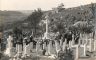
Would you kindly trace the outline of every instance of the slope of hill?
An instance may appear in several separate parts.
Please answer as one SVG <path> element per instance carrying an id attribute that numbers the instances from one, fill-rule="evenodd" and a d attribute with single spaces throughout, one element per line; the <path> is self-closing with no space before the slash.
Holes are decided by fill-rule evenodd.
<path id="1" fill-rule="evenodd" d="M 1 22 L 4 24 L 6 24 L 11 23 L 15 21 L 19 21 L 20 19 L 20 21 L 25 20 L 23 19 L 27 16 L 26 15 L 20 12 L 16 11 L 0 11 Z"/>
<path id="2" fill-rule="evenodd" d="M 65 23 L 63 24 L 67 26 L 67 27 L 73 24 L 78 21 L 84 20 L 84 19 L 89 21 L 93 21 L 92 14 L 90 10 L 91 4 L 88 5 L 86 5 L 72 8 L 64 9 L 58 12 L 59 13 L 54 13 L 55 10 L 51 10 L 44 12 L 44 16 L 45 15 L 48 13 L 50 15 L 49 18 L 50 22 L 52 19 L 53 22 L 60 21 L 61 19 L 62 23 Z M 14 11 L 0 11 L 0 16 L 3 17 L 4 17 L 4 21 L 3 22 L 9 23 L 12 22 L 10 23 L 14 22 L 15 22 L 15 23 L 18 27 L 18 23 L 19 25 L 26 22 L 27 22 L 26 19 L 32 12 L 33 11 L 27 11 L 23 10 L 25 11 L 18 11 L 20 12 Z M 14 25 L 13 23 L 12 25 Z M 28 27 L 30 27 L 29 25 Z M 11 28 L 11 25 L 10 26 Z"/>
<path id="3" fill-rule="evenodd" d="M 20 10 L 22 11 L 18 11 L 26 15 L 30 15 L 33 11 L 34 10 Z"/>
<path id="4" fill-rule="evenodd" d="M 47 12 L 49 15 L 49 20 L 52 20 L 51 22 L 51 24 L 53 20 L 53 23 L 55 20 L 55 22 L 58 21 L 62 21 L 60 22 L 65 23 L 63 24 L 67 26 L 67 27 L 73 24 L 78 21 L 83 21 L 81 20 L 86 21 L 92 21 L 94 24 L 94 20 L 93 15 L 90 8 L 91 6 L 91 4 L 87 5 L 71 8 L 65 9 L 62 9 L 64 10 L 57 12 L 59 13 L 54 13 L 55 10 L 49 11 L 49 13 Z M 95 5 L 96 5 L 96 4 L 95 3 Z M 95 22 L 95 24 L 96 24 L 96 23 Z"/>
<path id="5" fill-rule="evenodd" d="M 0 11 L 0 31 L 3 27 L 5 29 L 10 27 L 10 29 L 12 25 L 16 25 L 12 23 L 16 22 L 23 21 L 25 20 L 23 19 L 25 19 L 29 16 L 21 12 L 17 11 Z"/>

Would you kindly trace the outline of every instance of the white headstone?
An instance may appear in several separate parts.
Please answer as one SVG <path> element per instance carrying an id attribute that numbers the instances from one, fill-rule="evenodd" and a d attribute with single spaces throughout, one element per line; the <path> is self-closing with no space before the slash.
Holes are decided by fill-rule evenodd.
<path id="1" fill-rule="evenodd" d="M 79 56 L 79 45 L 77 45 L 76 48 L 76 58 L 74 59 L 78 60 Z"/>
<path id="2" fill-rule="evenodd" d="M 46 49 L 46 42 L 44 42 L 43 47 L 43 49 Z"/>
<path id="3" fill-rule="evenodd" d="M 65 43 L 67 44 L 67 39 L 65 39 Z"/>
<path id="4" fill-rule="evenodd" d="M 16 53 L 18 50 L 18 44 L 16 44 Z"/>
<path id="5" fill-rule="evenodd" d="M 84 56 L 86 56 L 86 52 L 87 46 L 88 45 L 84 44 Z"/>
<path id="6" fill-rule="evenodd" d="M 30 48 L 32 51 L 33 47 L 33 42 L 30 42 Z"/>
<path id="7" fill-rule="evenodd" d="M 25 49 L 27 37 L 25 37 L 23 41 L 23 51 Z"/>
<path id="8" fill-rule="evenodd" d="M 94 40 L 94 51 L 96 51 L 96 40 Z"/>
<path id="9" fill-rule="evenodd" d="M 83 35 L 81 33 L 80 36 L 79 41 L 80 39 L 79 43 L 79 45 L 81 41 L 82 43 L 81 44 L 85 43 L 84 42 Z"/>
<path id="10" fill-rule="evenodd" d="M 74 35 L 72 35 L 72 40 L 71 44 L 74 45 L 75 44 Z"/>
<path id="11" fill-rule="evenodd" d="M 71 46 L 71 41 L 69 41 L 69 48 L 71 48 L 72 44 Z"/>
<path id="12" fill-rule="evenodd" d="M 30 56 L 31 52 L 30 51 L 30 44 L 29 44 L 25 46 L 24 51 L 24 55 Z"/>
<path id="13" fill-rule="evenodd" d="M 52 41 L 50 41 L 48 45 L 48 54 L 51 55 L 52 45 Z"/>
<path id="14" fill-rule="evenodd" d="M 63 41 L 64 40 L 60 39 L 60 46 L 62 46 Z"/>
<path id="15" fill-rule="evenodd" d="M 62 45 L 63 51 L 65 51 L 66 45 L 65 41 L 64 43 L 63 41 L 63 47 Z"/>
<path id="16" fill-rule="evenodd" d="M 9 35 L 8 39 L 7 40 L 8 43 L 7 46 L 5 53 L 6 54 L 10 57 L 14 56 L 12 55 L 13 51 L 12 53 L 13 44 L 12 41 L 13 41 L 13 37 Z"/>
<path id="17" fill-rule="evenodd" d="M 60 47 L 59 42 L 55 41 L 55 46 L 57 54 L 60 50 Z"/>
<path id="18" fill-rule="evenodd" d="M 90 46 L 89 51 L 92 52 L 92 39 L 90 39 Z"/>
<path id="19" fill-rule="evenodd" d="M 22 45 L 20 44 L 16 45 L 18 46 L 18 53 L 22 53 Z"/>
<path id="20" fill-rule="evenodd" d="M 71 42 L 71 46 L 72 46 L 76 43 L 75 42 L 73 39 Z"/>
<path id="21" fill-rule="evenodd" d="M 86 33 L 86 44 L 88 44 L 88 35 Z"/>
<path id="22" fill-rule="evenodd" d="M 38 54 L 38 50 L 40 50 L 40 42 L 37 42 L 36 45 L 36 51 Z"/>
<path id="23" fill-rule="evenodd" d="M 79 44 L 78 42 L 79 46 L 81 43 L 81 39 L 79 39 Z"/>

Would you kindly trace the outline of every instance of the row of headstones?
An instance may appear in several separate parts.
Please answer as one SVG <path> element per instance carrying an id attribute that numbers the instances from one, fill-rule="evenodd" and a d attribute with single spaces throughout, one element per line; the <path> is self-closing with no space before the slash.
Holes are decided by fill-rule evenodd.
<path id="1" fill-rule="evenodd" d="M 23 47 L 22 46 L 21 44 L 16 44 L 16 50 L 17 54 L 15 56 L 20 55 L 22 54 L 23 56 L 30 55 L 31 52 L 29 51 L 32 51 L 33 47 L 33 42 L 31 42 L 31 44 L 30 42 L 27 46 L 26 43 L 23 43 Z M 64 52 L 66 46 L 67 40 L 65 40 L 65 43 L 64 41 L 62 46 L 62 40 L 60 40 L 60 45 L 56 40 L 55 43 L 55 50 L 57 54 L 60 49 L 61 47 Z M 52 45 L 52 41 L 50 41 L 48 45 L 49 46 L 46 46 L 46 43 L 43 44 L 43 49 L 45 49 L 47 50 L 48 55 L 50 55 L 53 47 Z M 37 53 L 40 49 L 40 42 L 37 42 L 36 47 L 36 51 Z M 12 37 L 9 37 L 8 40 L 8 41 L 11 45 L 12 43 L 10 42 L 12 39 Z M 12 50 L 12 45 L 9 47 L 8 48 Z M 69 42 L 69 46 L 70 46 L 74 43 L 71 44 L 71 42 Z M 10 54 L 10 56 L 12 56 L 14 55 L 11 55 L 11 53 Z M 23 48 L 23 52 L 22 49 L 22 47 Z M 45 48 L 47 47 L 47 48 L 47 49 Z M 11 51 L 9 52 L 13 52 Z M 10 40 L 10 39 L 11 39 L 11 40 Z"/>
<path id="2" fill-rule="evenodd" d="M 74 54 L 76 59 L 78 59 L 80 56 L 80 51 L 81 53 L 80 48 L 83 48 L 83 53 L 84 51 L 83 55 L 82 53 L 83 57 L 86 57 L 87 53 L 87 51 L 92 52 L 96 51 L 96 40 L 92 39 L 93 38 L 89 39 L 87 38 L 85 39 L 79 39 L 79 41 L 77 45 L 75 45 L 75 41 L 74 40 L 70 41 L 69 40 L 68 48 L 72 49 L 73 48 L 75 47 L 76 48 L 76 52 L 75 50 L 76 54 Z M 66 44 L 65 42 L 65 46 L 63 43 L 64 46 L 62 47 L 66 46 Z M 64 41 L 66 42 L 66 40 Z"/>
<path id="3" fill-rule="evenodd" d="M 23 55 L 24 58 L 26 55 L 29 55 L 30 57 L 31 53 L 30 51 L 33 49 L 33 42 L 32 42 L 27 45 L 24 43 L 22 44 L 25 46 L 21 47 L 23 46 L 19 44 L 16 45 L 16 49 L 17 53 L 15 56 L 15 58 L 18 54 L 18 56 Z M 87 47 L 89 47 L 89 51 L 92 51 L 92 40 L 90 40 L 90 44 L 89 45 L 91 46 L 87 46 L 87 44 L 82 45 L 80 44 L 75 46 L 74 44 L 74 40 L 73 40 L 69 42 L 68 47 L 71 48 L 76 47 L 76 58 L 80 57 L 78 56 L 79 54 L 79 49 L 80 47 L 84 47 L 84 56 L 86 56 Z M 65 40 L 65 43 L 64 41 L 62 45 L 62 40 L 60 40 L 60 45 L 56 40 L 55 43 L 55 50 L 57 54 L 60 50 L 61 49 L 61 47 L 64 52 L 66 46 L 67 46 L 66 42 L 67 44 L 67 40 Z M 47 47 L 45 42 L 43 45 L 43 49 L 47 49 L 46 50 L 49 56 L 50 55 L 53 53 L 51 52 L 53 48 L 52 43 L 52 41 L 50 41 Z M 13 43 L 11 43 L 12 37 L 9 37 L 8 39 L 9 41 L 8 41 L 10 45 L 10 47 L 7 47 L 11 50 L 9 51 L 12 52 L 12 45 L 11 44 Z M 40 49 L 40 42 L 37 42 L 36 47 L 36 51 L 37 53 Z M 96 51 L 96 46 L 95 48 L 96 42 L 94 39 L 94 51 Z M 10 55 L 11 56 L 13 56 L 11 52 Z M 22 50 L 23 47 L 23 52 Z M 11 40 L 10 40 L 10 39 L 11 39 Z"/>
<path id="4" fill-rule="evenodd" d="M 80 51 L 81 53 L 83 51 L 83 57 L 86 57 L 87 55 L 87 51 L 92 52 L 96 51 L 96 40 L 90 39 L 85 41 L 87 42 L 84 44 L 79 44 L 74 46 L 72 46 L 76 48 L 76 52 L 75 57 L 77 59 L 79 59 L 80 55 Z M 81 51 L 80 48 L 83 48 L 83 50 Z M 89 40 L 89 45 L 88 43 Z"/>
<path id="5" fill-rule="evenodd" d="M 8 46 L 7 48 L 10 50 L 6 51 L 7 53 L 9 51 L 11 53 L 8 53 L 10 57 L 14 57 L 13 56 L 15 57 L 19 56 L 23 55 L 23 57 L 30 56 L 32 52 L 31 52 L 33 48 L 33 42 L 30 42 L 27 46 L 26 43 L 23 43 L 23 46 L 20 44 L 16 44 L 16 51 L 14 49 L 12 45 L 12 42 L 10 42 L 14 39 L 13 38 L 12 36 L 9 36 L 8 40 L 7 38 Z M 53 54 L 51 53 L 53 46 L 52 47 L 52 42 L 51 40 L 47 46 L 45 42 L 43 45 L 43 49 L 47 49 L 46 50 L 48 54 L 49 55 Z M 57 54 L 60 49 L 60 45 L 56 40 L 55 43 L 55 50 Z M 40 49 L 40 42 L 37 42 L 36 47 L 36 51 L 37 53 Z M 63 43 L 62 47 L 64 51 L 66 44 L 67 41 L 66 41 L 64 42 Z M 15 56 L 14 55 L 13 53 L 15 53 L 16 52 Z M 22 49 L 23 48 L 23 51 Z M 12 51 L 13 50 L 15 51 Z"/>

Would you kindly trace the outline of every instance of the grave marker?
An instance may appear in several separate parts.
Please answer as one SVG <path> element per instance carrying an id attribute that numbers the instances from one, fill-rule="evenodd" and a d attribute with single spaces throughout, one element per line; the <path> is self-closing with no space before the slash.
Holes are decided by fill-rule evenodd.
<path id="1" fill-rule="evenodd" d="M 92 39 L 90 39 L 90 46 L 89 51 L 92 52 Z"/>
<path id="2" fill-rule="evenodd" d="M 57 55 L 60 50 L 60 48 L 59 41 L 58 43 L 55 39 L 55 46 Z"/>
<path id="3" fill-rule="evenodd" d="M 18 54 L 21 53 L 22 53 L 22 45 L 20 44 L 16 45 L 18 46 Z"/>
<path id="4" fill-rule="evenodd" d="M 74 59 L 78 60 L 79 58 L 79 45 L 77 45 L 76 48 L 76 58 Z"/>
<path id="5" fill-rule="evenodd" d="M 84 56 L 86 56 L 86 52 L 87 46 L 88 45 L 84 44 Z"/>
<path id="6" fill-rule="evenodd" d="M 13 57 L 13 53 L 15 53 L 11 50 L 13 50 L 13 45 L 12 40 L 13 42 L 13 37 L 9 35 L 8 40 L 7 38 L 8 45 L 7 43 L 7 48 L 5 52 L 5 55 L 6 53 L 9 57 Z"/>
<path id="7" fill-rule="evenodd" d="M 96 40 L 94 40 L 94 51 L 96 51 Z"/>
<path id="8" fill-rule="evenodd" d="M 52 53 L 52 41 L 50 39 L 48 46 L 48 54 L 51 55 Z"/>
<path id="9" fill-rule="evenodd" d="M 62 45 L 63 51 L 65 51 L 66 43 L 67 42 L 63 42 L 63 47 Z"/>
<path id="10" fill-rule="evenodd" d="M 40 43 L 39 40 L 36 44 L 36 53 L 37 51 L 37 54 L 40 49 Z"/>

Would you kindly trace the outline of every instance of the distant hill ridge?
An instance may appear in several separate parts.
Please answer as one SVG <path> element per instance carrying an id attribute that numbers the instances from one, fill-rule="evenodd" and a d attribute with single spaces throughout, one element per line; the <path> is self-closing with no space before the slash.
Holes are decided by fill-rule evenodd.
<path id="1" fill-rule="evenodd" d="M 23 19 L 27 17 L 27 15 L 21 12 L 17 11 L 0 11 L 0 16 L 2 23 L 7 24 L 7 23 L 11 23 L 16 21 L 20 21 L 25 20 Z"/>
<path id="2" fill-rule="evenodd" d="M 70 19 L 71 15 L 74 16 L 75 16 L 76 20 L 74 20 L 75 22 L 80 20 L 81 17 L 83 17 L 83 15 L 80 15 L 81 12 L 88 11 L 88 13 L 90 13 L 89 15 L 91 16 L 87 18 L 91 18 L 92 17 L 92 13 L 91 15 L 90 11 L 91 4 L 87 4 L 89 5 L 84 5 L 72 8 L 66 8 L 62 10 L 62 11 L 58 13 L 52 14 L 51 15 L 50 19 L 55 18 L 61 17 L 61 15 L 63 20 L 64 20 L 68 19 L 66 20 L 70 21 L 68 24 L 72 23 L 71 22 L 71 17 Z M 25 23 L 24 22 L 29 15 L 34 11 L 32 10 L 22 10 L 20 11 L 0 11 L 0 17 L 4 18 L 3 19 L 3 23 L 7 25 L 7 24 L 11 24 L 11 23 L 15 22 L 19 23 L 17 22 L 21 23 Z M 48 12 L 54 11 L 52 10 L 47 10 L 49 11 L 44 11 L 44 15 L 45 14 Z M 95 4 L 96 4 L 96 3 L 95 2 Z M 72 21 L 73 21 L 73 20 L 72 19 Z M 17 25 L 18 25 L 18 24 L 17 23 Z"/>

